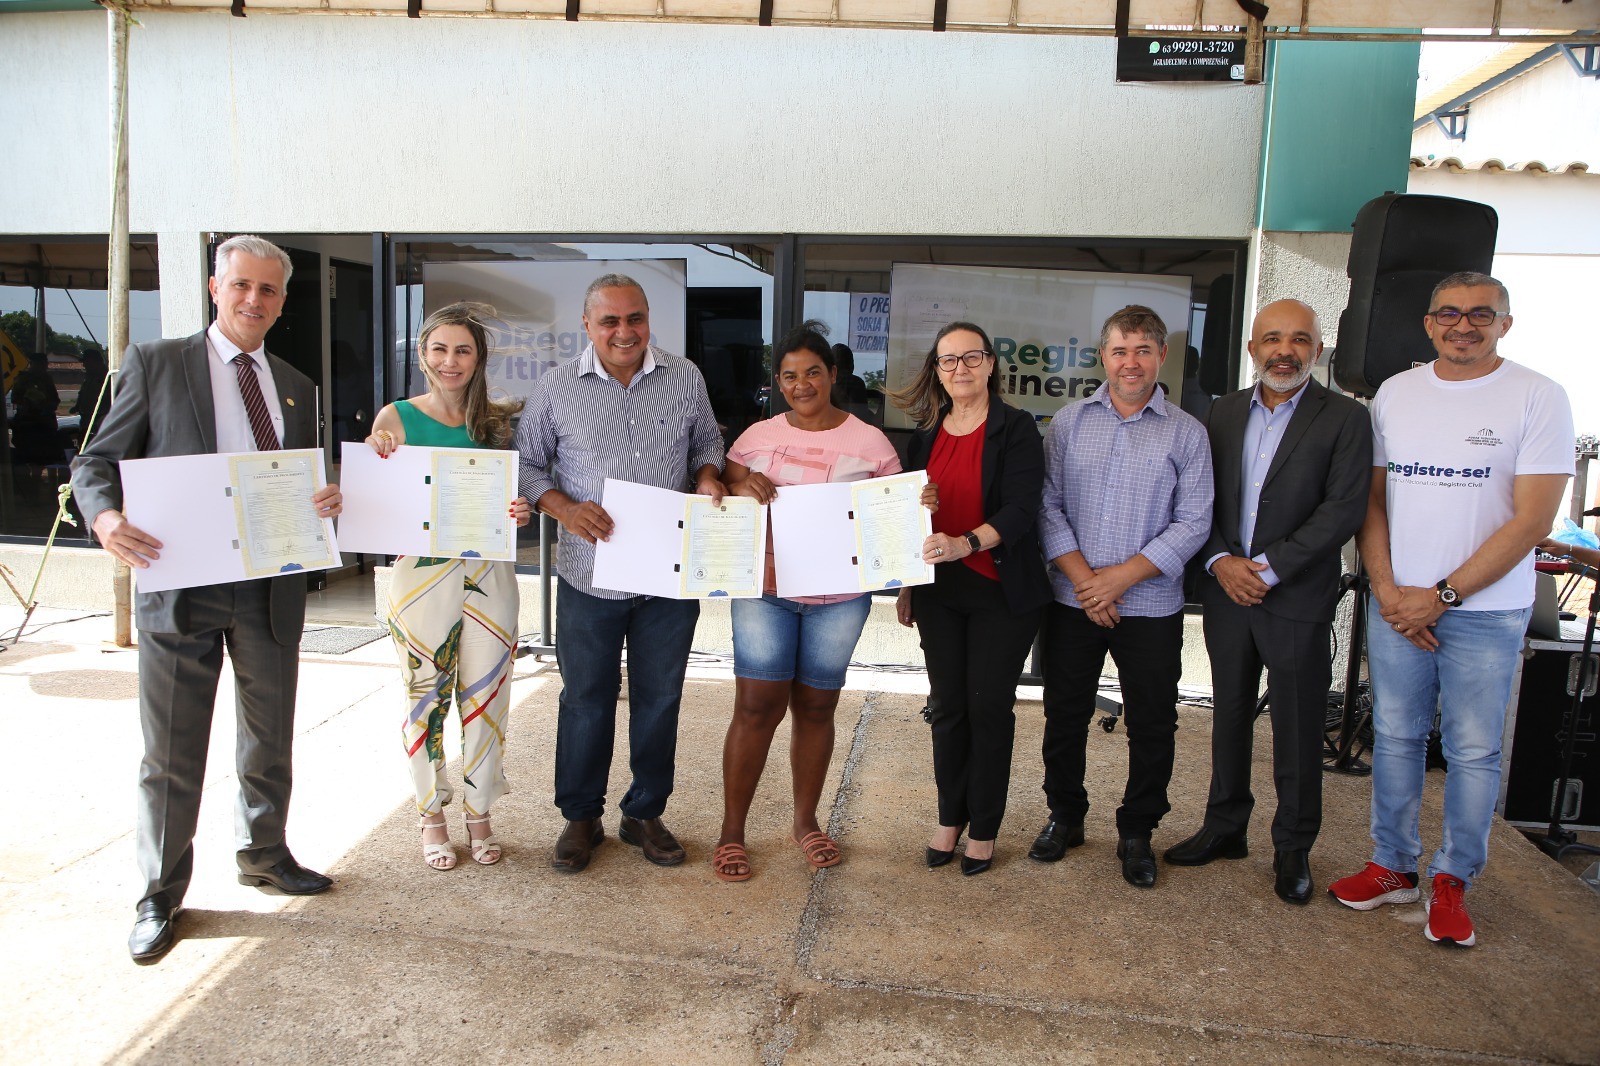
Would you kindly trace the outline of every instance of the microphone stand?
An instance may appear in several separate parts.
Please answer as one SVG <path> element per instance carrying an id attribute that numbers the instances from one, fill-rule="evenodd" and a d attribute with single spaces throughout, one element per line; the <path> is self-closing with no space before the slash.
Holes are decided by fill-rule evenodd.
<path id="1" fill-rule="evenodd" d="M 1597 617 L 1600 612 L 1600 579 L 1590 567 L 1584 565 L 1579 573 L 1589 577 L 1593 586 L 1589 606 L 1590 611 L 1580 657 L 1569 672 L 1569 686 L 1572 691 L 1572 702 L 1563 726 L 1564 731 L 1561 773 L 1552 802 L 1550 823 L 1545 834 L 1533 840 L 1544 851 L 1559 861 L 1569 852 L 1600 854 L 1600 847 L 1576 842 L 1576 833 L 1563 827 L 1563 815 L 1580 723 L 1580 711 L 1588 696 L 1594 695 L 1596 684 L 1596 662 L 1593 656 Z"/>
<path id="2" fill-rule="evenodd" d="M 1364 776 L 1371 773 L 1371 766 L 1354 753 L 1362 727 L 1370 724 L 1372 709 L 1370 698 L 1363 703 L 1361 695 L 1361 664 L 1366 659 L 1367 643 L 1367 614 L 1370 584 L 1357 550 L 1353 571 L 1342 579 L 1343 589 L 1355 592 L 1355 603 L 1350 625 L 1342 712 L 1337 746 L 1325 763 L 1325 769 L 1354 776 Z"/>

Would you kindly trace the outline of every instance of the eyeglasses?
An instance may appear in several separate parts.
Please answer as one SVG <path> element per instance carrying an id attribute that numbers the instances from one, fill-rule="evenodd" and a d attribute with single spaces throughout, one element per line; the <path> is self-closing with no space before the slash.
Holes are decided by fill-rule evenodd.
<path id="1" fill-rule="evenodd" d="M 1464 316 L 1471 325 L 1486 327 L 1510 312 L 1501 312 L 1482 307 L 1474 308 L 1465 312 L 1451 307 L 1447 307 L 1428 312 L 1437 324 L 1445 326 L 1456 325 Z"/>
<path id="2" fill-rule="evenodd" d="M 956 368 L 958 362 L 963 363 L 970 368 L 975 368 L 981 365 L 986 358 L 993 354 L 987 350 L 973 350 L 959 355 L 953 354 L 938 355 L 935 360 L 940 371 L 951 372 Z"/>

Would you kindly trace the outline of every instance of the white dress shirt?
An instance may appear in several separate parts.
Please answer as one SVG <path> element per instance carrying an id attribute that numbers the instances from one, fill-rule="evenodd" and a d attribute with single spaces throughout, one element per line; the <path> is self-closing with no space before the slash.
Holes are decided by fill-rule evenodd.
<path id="1" fill-rule="evenodd" d="M 253 452 L 258 450 L 238 382 L 238 369 L 232 361 L 242 351 L 222 333 L 216 323 L 212 323 L 206 333 L 215 418 L 217 452 L 221 453 L 236 452 Z M 250 354 L 255 363 L 256 376 L 280 443 L 284 440 L 284 420 L 281 400 L 277 392 L 271 369 L 263 346 Z"/>

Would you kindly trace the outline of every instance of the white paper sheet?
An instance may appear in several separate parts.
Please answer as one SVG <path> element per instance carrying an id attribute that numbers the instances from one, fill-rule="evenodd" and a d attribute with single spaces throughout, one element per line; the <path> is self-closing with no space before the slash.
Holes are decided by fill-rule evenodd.
<path id="1" fill-rule="evenodd" d="M 870 582 L 859 565 L 856 524 L 852 509 L 855 493 L 879 480 L 917 478 L 926 485 L 925 471 L 862 481 L 779 487 L 770 506 L 777 595 L 788 598 L 801 596 L 838 595 L 873 590 L 881 586 Z M 906 585 L 932 583 L 931 566 L 919 580 L 906 581 Z M 931 532 L 931 520 L 924 509 L 921 520 Z"/>
<path id="2" fill-rule="evenodd" d="M 514 471 L 516 452 L 463 449 L 439 449 L 407 445 L 396 448 L 387 459 L 381 458 L 365 443 L 345 442 L 340 476 L 344 505 L 338 524 L 342 551 L 392 555 L 428 556 L 434 554 L 430 526 L 433 494 L 427 481 L 433 470 L 433 457 L 436 452 L 467 452 L 473 454 L 510 456 Z M 515 533 L 500 552 L 483 552 L 483 559 L 515 560 Z M 515 480 L 511 490 L 515 499 Z"/>
<path id="3" fill-rule="evenodd" d="M 595 586 L 616 591 L 678 599 L 683 597 L 681 570 L 687 559 L 686 533 L 683 527 L 689 495 L 670 490 L 607 478 L 600 503 L 614 522 L 610 540 L 597 542 L 593 578 Z M 757 574 L 764 565 L 765 525 L 763 513 L 757 544 Z M 753 590 L 726 594 L 738 597 L 760 595 L 759 578 Z M 695 499 L 710 500 L 699 495 Z"/>
<path id="4" fill-rule="evenodd" d="M 134 572 L 137 590 L 151 592 L 203 586 L 247 579 L 233 499 L 230 494 L 230 460 L 242 455 L 256 456 L 261 453 L 212 453 L 195 455 L 126 460 L 118 463 L 124 498 L 124 511 L 130 522 L 162 543 L 161 558 Z M 333 562 L 309 569 L 328 569 L 337 564 L 339 547 L 331 520 L 323 519 Z M 287 454 L 315 455 L 318 486 L 322 487 L 323 450 L 307 449 Z"/>

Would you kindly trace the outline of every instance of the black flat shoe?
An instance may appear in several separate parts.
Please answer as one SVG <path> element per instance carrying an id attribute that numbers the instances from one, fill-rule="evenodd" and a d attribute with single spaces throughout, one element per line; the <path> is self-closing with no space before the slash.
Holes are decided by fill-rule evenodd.
<path id="1" fill-rule="evenodd" d="M 1314 885 L 1308 857 L 1308 851 L 1303 849 L 1276 850 L 1274 863 L 1275 881 L 1275 894 L 1285 902 L 1298 905 L 1305 905 L 1309 902 L 1314 891 Z"/>
<path id="2" fill-rule="evenodd" d="M 981 859 L 975 859 L 963 854 L 961 861 L 961 871 L 964 876 L 972 876 L 980 874 L 990 869 L 993 864 L 993 857 Z"/>
<path id="3" fill-rule="evenodd" d="M 1167 849 L 1164 855 L 1165 860 L 1173 865 L 1192 866 L 1204 865 L 1218 859 L 1242 859 L 1248 856 L 1247 840 L 1244 833 L 1224 835 L 1203 827 L 1194 835 Z"/>
<path id="4" fill-rule="evenodd" d="M 1037 836 L 1028 854 L 1029 858 L 1035 861 L 1051 863 L 1059 861 L 1064 857 L 1068 849 L 1081 846 L 1085 842 L 1084 829 L 1082 822 L 1073 823 L 1059 822 L 1052 819 L 1046 823 Z"/>
<path id="5" fill-rule="evenodd" d="M 136 911 L 136 923 L 128 941 L 130 956 L 138 964 L 149 964 L 159 959 L 172 946 L 175 936 L 173 927 L 178 911 L 154 899 L 146 899 L 139 904 Z"/>
<path id="6" fill-rule="evenodd" d="M 287 895 L 309 895 L 321 893 L 333 885 L 332 879 L 322 874 L 303 867 L 291 856 L 280 861 L 268 870 L 252 872 L 241 871 L 237 879 L 241 885 L 275 889 Z"/>
<path id="7" fill-rule="evenodd" d="M 954 859 L 955 849 L 944 851 L 930 847 L 925 847 L 926 866 L 931 869 L 941 867 L 948 864 Z"/>
<path id="8" fill-rule="evenodd" d="M 1148 838 L 1140 837 L 1125 837 L 1120 840 L 1116 850 L 1117 857 L 1121 862 L 1122 875 L 1129 884 L 1143 888 L 1153 887 L 1157 878 L 1157 867 L 1155 858 Z"/>

